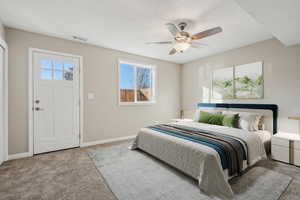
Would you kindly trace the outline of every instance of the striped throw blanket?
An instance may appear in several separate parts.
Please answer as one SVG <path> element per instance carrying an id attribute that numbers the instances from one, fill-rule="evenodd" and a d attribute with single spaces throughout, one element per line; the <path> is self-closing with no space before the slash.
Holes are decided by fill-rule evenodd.
<path id="1" fill-rule="evenodd" d="M 232 176 L 236 174 L 240 174 L 243 169 L 243 161 L 247 159 L 247 146 L 246 142 L 238 138 L 231 136 L 226 135 L 218 132 L 199 129 L 200 128 L 193 128 L 181 125 L 171 124 L 162 124 L 156 125 L 147 127 L 147 128 L 166 134 L 198 143 L 212 148 L 217 151 L 221 159 L 221 164 L 224 169 L 228 169 L 229 176 Z"/>

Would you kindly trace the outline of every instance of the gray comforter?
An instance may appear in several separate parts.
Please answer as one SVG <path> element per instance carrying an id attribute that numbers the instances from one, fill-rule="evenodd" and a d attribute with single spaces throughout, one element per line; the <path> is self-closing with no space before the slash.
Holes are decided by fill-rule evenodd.
<path id="1" fill-rule="evenodd" d="M 229 177 L 232 177 L 233 174 L 229 173 L 228 169 L 223 170 L 220 154 L 213 148 L 207 145 L 199 143 L 183 138 L 168 134 L 163 134 L 159 131 L 150 127 L 141 129 L 134 142 L 131 148 L 134 149 L 138 148 L 154 156 L 180 170 L 199 181 L 199 186 L 202 191 L 209 195 L 221 197 L 223 199 L 229 198 L 233 197 L 233 192 L 228 182 Z M 184 126 L 191 128 L 190 133 L 187 133 L 186 130 L 180 130 L 186 134 L 187 134 L 194 134 L 192 130 L 204 130 L 201 132 L 210 132 L 214 134 L 214 138 L 219 136 L 224 137 L 224 136 L 233 137 L 245 142 L 246 150 L 246 162 L 243 162 L 241 169 L 243 169 L 254 164 L 261 159 L 266 157 L 265 149 L 262 142 L 258 136 L 249 132 L 239 129 L 211 125 L 193 122 L 178 122 L 176 123 L 171 123 L 171 128 Z M 239 144 L 237 148 L 242 148 Z M 204 135 L 198 133 L 198 135 Z"/>

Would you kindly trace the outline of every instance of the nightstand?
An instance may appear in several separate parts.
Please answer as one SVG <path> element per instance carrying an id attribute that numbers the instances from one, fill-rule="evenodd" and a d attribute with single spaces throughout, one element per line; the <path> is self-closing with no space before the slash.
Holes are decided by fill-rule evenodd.
<path id="1" fill-rule="evenodd" d="M 171 119 L 171 122 L 191 122 L 194 120 L 192 119 L 183 119 L 177 118 L 179 119 Z"/>
<path id="2" fill-rule="evenodd" d="M 281 161 L 287 163 L 295 165 L 300 166 L 300 136 L 299 134 L 285 133 L 281 132 L 272 136 L 271 143 L 272 147 L 271 145 L 272 158 L 275 160 Z"/>

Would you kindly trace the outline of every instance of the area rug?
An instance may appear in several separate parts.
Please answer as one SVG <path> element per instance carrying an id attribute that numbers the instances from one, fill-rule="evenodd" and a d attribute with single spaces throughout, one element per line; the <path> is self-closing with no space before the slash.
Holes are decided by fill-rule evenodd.
<path id="1" fill-rule="evenodd" d="M 197 181 L 187 176 L 175 169 L 145 153 L 138 150 L 132 151 L 128 149 L 129 143 L 107 147 L 102 147 L 87 150 L 89 155 L 113 192 L 119 200 L 209 200 L 216 199 L 203 194 L 198 187 Z M 231 181 L 231 185 L 235 195 L 234 200 L 278 200 L 291 181 L 291 177 L 273 171 L 262 167 L 254 167 L 242 176 Z"/>

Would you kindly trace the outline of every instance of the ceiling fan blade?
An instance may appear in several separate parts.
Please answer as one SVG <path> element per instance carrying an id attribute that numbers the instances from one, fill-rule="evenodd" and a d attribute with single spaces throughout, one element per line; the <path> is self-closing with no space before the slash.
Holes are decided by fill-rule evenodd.
<path id="1" fill-rule="evenodd" d="M 220 27 L 214 27 L 216 28 L 209 29 L 205 31 L 201 32 L 198 33 L 191 36 L 192 41 L 193 40 L 197 40 L 207 37 L 214 35 L 218 33 L 222 32 L 222 28 Z"/>
<path id="2" fill-rule="evenodd" d="M 173 48 L 169 53 L 169 55 L 173 55 L 177 52 L 176 49 Z"/>
<path id="3" fill-rule="evenodd" d="M 174 36 L 175 36 L 180 32 L 181 32 L 179 29 L 175 24 L 171 23 L 167 23 L 166 25 L 170 33 Z"/>
<path id="4" fill-rule="evenodd" d="M 153 44 L 171 44 L 174 42 L 170 41 L 163 41 L 159 42 L 147 42 L 146 44 L 152 45 Z"/>

